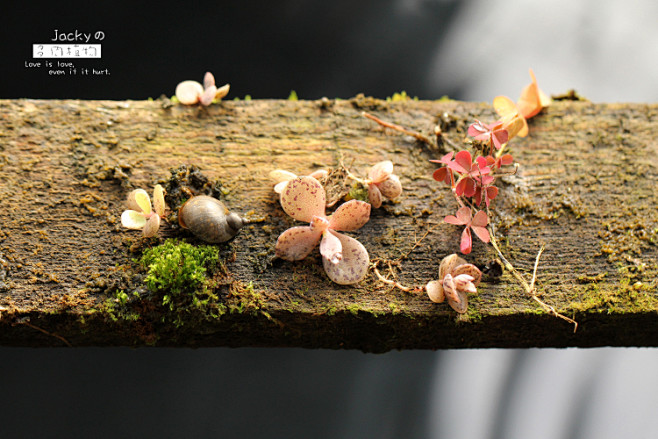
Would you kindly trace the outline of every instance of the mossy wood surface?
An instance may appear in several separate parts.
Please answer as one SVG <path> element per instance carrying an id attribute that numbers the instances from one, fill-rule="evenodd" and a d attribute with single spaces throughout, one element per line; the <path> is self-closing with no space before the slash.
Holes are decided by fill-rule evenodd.
<path id="1" fill-rule="evenodd" d="M 341 159 L 353 173 L 365 175 L 370 164 L 391 159 L 406 191 L 400 198 L 372 212 L 370 222 L 353 234 L 380 263 L 381 274 L 389 277 L 388 260 L 403 285 L 421 285 L 436 278 L 440 259 L 458 250 L 461 228 L 441 222 L 457 208 L 448 188 L 430 177 L 436 166 L 428 161 L 444 154 L 360 116 L 363 111 L 427 134 L 439 123 L 449 141 L 464 146 L 466 128 L 473 119 L 495 120 L 491 105 L 483 103 L 413 101 L 387 102 L 359 97 L 350 100 L 324 101 L 228 101 L 205 108 L 172 105 L 167 101 L 0 101 L 0 344 L 26 346 L 152 345 L 173 346 L 298 346 L 312 348 L 352 348 L 378 352 L 394 349 L 435 348 L 579 346 L 657 346 L 658 200 L 658 105 L 556 102 L 530 121 L 530 136 L 511 141 L 511 152 L 520 166 L 518 173 L 499 181 L 500 193 L 494 204 L 494 223 L 504 254 L 529 279 L 540 244 L 547 245 L 539 264 L 537 284 L 542 300 L 579 323 L 576 333 L 573 326 L 544 312 L 520 287 L 509 273 L 486 279 L 471 297 L 468 314 L 459 316 L 445 304 L 434 304 L 423 294 L 402 292 L 378 281 L 372 272 L 357 286 L 338 286 L 326 278 L 318 251 L 296 264 L 273 258 L 278 234 L 296 224 L 281 209 L 267 173 L 278 167 L 303 175 L 322 167 L 337 167 Z M 167 180 L 181 164 L 197 165 L 208 178 L 221 184 L 226 204 L 252 221 L 232 242 L 220 246 L 220 266 L 208 283 L 216 298 L 214 313 L 182 310 L 174 323 L 160 297 L 150 293 L 144 283 L 145 273 L 136 261 L 143 251 L 172 236 L 199 245 L 199 241 L 172 223 L 162 226 L 159 238 L 148 239 L 119 225 L 126 195 L 133 187 L 151 190 L 155 182 Z M 476 241 L 467 261 L 482 265 L 495 258 L 492 248 Z M 412 247 L 432 227 L 413 251 Z"/>

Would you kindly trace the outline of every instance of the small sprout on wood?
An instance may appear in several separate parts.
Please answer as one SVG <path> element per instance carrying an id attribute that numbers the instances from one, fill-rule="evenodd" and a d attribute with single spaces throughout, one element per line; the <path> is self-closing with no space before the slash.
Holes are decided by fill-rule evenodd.
<path id="1" fill-rule="evenodd" d="M 205 106 L 209 106 L 213 102 L 221 99 L 227 95 L 231 86 L 227 84 L 219 88 L 216 87 L 214 76 L 209 72 L 205 73 L 203 86 L 196 81 L 188 80 L 179 83 L 176 88 L 175 95 L 179 102 L 185 105 L 193 105 L 200 103 Z"/>
<path id="2" fill-rule="evenodd" d="M 293 261 L 304 259 L 320 242 L 320 251 L 326 273 L 333 282 L 344 285 L 357 283 L 363 279 L 367 273 L 369 264 L 369 255 L 364 246 L 356 240 L 337 231 L 354 231 L 363 226 L 369 219 L 370 205 L 362 201 L 352 200 L 343 204 L 329 217 L 325 216 L 326 195 L 324 189 L 314 177 L 299 177 L 289 181 L 281 196 L 281 204 L 285 212 L 296 220 L 310 222 L 309 226 L 299 226 L 288 229 L 279 236 L 276 246 L 276 255 L 284 260 Z"/>
<path id="3" fill-rule="evenodd" d="M 383 201 L 382 197 L 392 200 L 401 195 L 403 189 L 399 177 L 393 173 L 393 163 L 387 160 L 378 163 L 371 167 L 368 173 L 368 178 L 362 179 L 355 176 L 346 170 L 348 176 L 362 185 L 367 188 L 368 202 L 375 208 L 381 207 Z"/>
<path id="4" fill-rule="evenodd" d="M 142 230 L 145 237 L 152 237 L 157 234 L 160 224 L 161 218 L 164 217 L 165 210 L 164 191 L 161 185 L 157 184 L 154 188 L 153 199 L 153 209 L 148 193 L 142 189 L 136 189 L 129 193 L 127 203 L 129 209 L 123 212 L 121 218 L 122 225 L 129 229 Z"/>
<path id="5" fill-rule="evenodd" d="M 433 302 L 440 303 L 447 299 L 451 307 L 459 313 L 465 313 L 468 306 L 467 293 L 477 293 L 476 289 L 481 279 L 482 273 L 475 265 L 467 263 L 466 261 L 455 254 L 451 254 L 443 259 L 440 265 L 438 281 L 430 281 L 426 286 L 426 290 L 429 297 Z"/>

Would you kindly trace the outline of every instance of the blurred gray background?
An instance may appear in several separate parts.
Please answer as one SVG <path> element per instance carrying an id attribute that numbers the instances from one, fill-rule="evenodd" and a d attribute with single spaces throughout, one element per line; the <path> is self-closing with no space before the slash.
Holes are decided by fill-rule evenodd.
<path id="1" fill-rule="evenodd" d="M 382 98 L 402 89 L 422 99 L 451 98 L 490 102 L 495 95 L 504 94 L 516 99 L 529 80 L 527 69 L 532 66 L 544 91 L 557 94 L 573 88 L 594 102 L 658 102 L 658 5 L 651 1 L 484 1 L 418 0 L 310 2 L 294 1 L 185 4 L 181 2 L 126 4 L 91 2 L 77 4 L 18 2 L 3 5 L 6 24 L 0 31 L 3 59 L 0 65 L 0 98 L 143 99 L 173 93 L 177 81 L 201 78 L 206 69 L 214 72 L 218 82 L 231 82 L 231 97 L 284 98 L 295 89 L 300 98 L 350 97 L 360 92 Z M 318 351 L 295 349 L 22 349 L 0 348 L 0 367 L 3 395 L 0 411 L 1 437 L 136 437 L 401 438 L 650 438 L 658 432 L 658 356 L 655 349 L 416 351 L 374 355 L 350 351 Z M 104 31 L 103 59 L 84 64 L 109 69 L 111 76 L 50 78 L 23 66 L 31 57 L 31 44 L 48 41 L 54 30 Z"/>

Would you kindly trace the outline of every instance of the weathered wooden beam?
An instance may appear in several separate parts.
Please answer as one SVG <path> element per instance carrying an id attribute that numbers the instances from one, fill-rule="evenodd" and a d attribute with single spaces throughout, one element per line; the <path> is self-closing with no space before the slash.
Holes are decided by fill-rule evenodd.
<path id="1" fill-rule="evenodd" d="M 658 105 L 556 102 L 531 120 L 530 137 L 513 139 L 511 151 L 521 166 L 517 175 L 505 178 L 495 205 L 495 224 L 504 253 L 528 279 L 541 244 L 547 245 L 539 264 L 537 286 L 543 301 L 579 323 L 578 329 L 544 312 L 509 274 L 485 278 L 466 315 L 458 315 L 444 304 L 432 304 L 423 293 L 407 293 L 380 283 L 372 273 L 356 286 L 338 286 L 325 277 L 318 252 L 295 264 L 273 258 L 277 235 L 295 223 L 282 212 L 267 173 L 277 167 L 304 174 L 320 167 L 337 167 L 340 161 L 361 175 L 374 162 L 391 159 L 406 191 L 401 198 L 373 211 L 370 222 L 354 234 L 382 264 L 408 255 L 393 267 L 400 283 L 419 286 L 436 277 L 440 258 L 457 250 L 461 229 L 442 222 L 443 216 L 454 213 L 455 203 L 446 187 L 430 178 L 435 166 L 427 160 L 442 155 L 410 138 L 383 129 L 360 115 L 362 111 L 428 134 L 439 123 L 450 142 L 463 145 L 466 127 L 474 119 L 494 120 L 490 104 L 422 101 L 385 102 L 360 96 L 350 100 L 294 101 L 231 101 L 205 108 L 176 106 L 167 101 L 0 101 L 0 344 L 25 346 L 96 345 L 239 346 L 299 346 L 311 348 L 354 348 L 369 351 L 421 348 L 568 346 L 658 346 L 657 280 L 658 266 L 657 161 Z M 208 285 L 215 297 L 209 308 L 171 310 L 144 283 L 145 272 L 134 260 L 167 237 L 178 237 L 200 245 L 190 234 L 166 223 L 158 239 L 142 239 L 139 232 L 122 229 L 119 219 L 130 188 L 150 188 L 184 164 L 195 165 L 222 190 L 224 202 L 253 221 L 231 243 L 220 246 L 220 267 Z M 478 242 L 468 260 L 482 266 L 497 256 L 490 247 Z"/>

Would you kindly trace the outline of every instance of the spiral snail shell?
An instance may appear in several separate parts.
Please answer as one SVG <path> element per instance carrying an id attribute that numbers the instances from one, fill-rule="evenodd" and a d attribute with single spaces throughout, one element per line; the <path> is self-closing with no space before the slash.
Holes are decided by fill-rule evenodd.
<path id="1" fill-rule="evenodd" d="M 213 243 L 220 243 L 228 241 L 236 236 L 246 221 L 235 213 L 231 213 L 224 203 L 210 196 L 201 195 L 190 198 L 179 210 L 178 217 L 180 226 L 189 230 L 200 239 L 206 242 Z"/>

